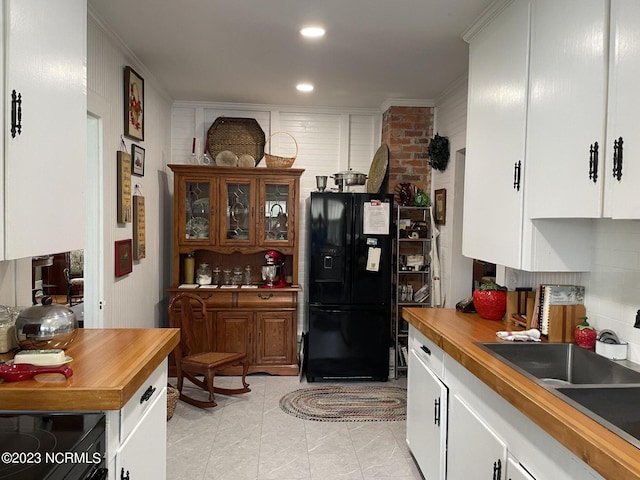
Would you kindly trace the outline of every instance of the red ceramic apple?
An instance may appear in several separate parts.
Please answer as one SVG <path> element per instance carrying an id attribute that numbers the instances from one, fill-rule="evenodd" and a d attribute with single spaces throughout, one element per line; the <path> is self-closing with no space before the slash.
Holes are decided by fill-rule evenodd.
<path id="1" fill-rule="evenodd" d="M 499 285 L 494 282 L 483 284 L 473 292 L 473 303 L 477 312 L 482 318 L 492 320 L 501 320 L 504 316 L 506 312 L 507 288 Z"/>
<path id="2" fill-rule="evenodd" d="M 595 347 L 597 332 L 587 321 L 587 317 L 582 317 L 583 322 L 575 327 L 574 332 L 574 338 L 577 345 L 581 347 L 592 351 Z"/>

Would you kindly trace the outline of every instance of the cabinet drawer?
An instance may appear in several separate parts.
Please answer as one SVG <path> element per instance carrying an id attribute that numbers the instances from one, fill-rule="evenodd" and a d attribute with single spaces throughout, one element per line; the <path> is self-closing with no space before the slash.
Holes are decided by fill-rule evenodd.
<path id="1" fill-rule="evenodd" d="M 415 351 L 416 355 L 440 378 L 443 378 L 444 372 L 444 351 L 414 327 L 410 324 L 409 337 L 409 349 Z"/>
<path id="2" fill-rule="evenodd" d="M 261 290 L 262 291 L 244 292 L 238 292 L 238 307 L 245 308 L 262 308 L 271 309 L 275 307 L 287 307 L 291 308 L 295 307 L 297 300 L 297 292 L 285 291 L 279 291 L 271 290 L 267 291 Z"/>
<path id="3" fill-rule="evenodd" d="M 151 404 L 153 404 L 157 397 L 161 395 L 167 383 L 167 364 L 163 361 L 151 375 L 147 378 L 121 410 L 121 425 L 120 442 L 124 441 L 133 430 Z"/>

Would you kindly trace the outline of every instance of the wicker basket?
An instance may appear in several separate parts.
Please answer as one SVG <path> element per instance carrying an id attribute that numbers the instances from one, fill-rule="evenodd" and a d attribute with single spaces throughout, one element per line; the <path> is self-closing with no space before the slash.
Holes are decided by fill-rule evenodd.
<path id="1" fill-rule="evenodd" d="M 297 156 L 298 152 L 298 144 L 294 137 L 290 133 L 286 132 L 275 132 L 269 136 L 265 143 L 265 150 L 267 144 L 275 134 L 282 134 L 289 135 L 293 141 L 296 149 L 295 153 L 293 157 L 285 157 L 269 154 L 265 152 L 264 155 L 267 168 L 290 168 L 293 164 Z"/>
<path id="2" fill-rule="evenodd" d="M 171 419 L 176 409 L 179 398 L 179 391 L 171 385 L 167 385 L 167 421 Z"/>
<path id="3" fill-rule="evenodd" d="M 251 155 L 255 160 L 256 165 L 260 162 L 264 154 L 265 136 L 264 132 L 256 120 L 252 118 L 218 117 L 210 127 L 207 134 L 207 150 L 211 158 L 215 159 L 219 152 L 227 150 L 232 152 L 239 157 L 244 154 Z"/>

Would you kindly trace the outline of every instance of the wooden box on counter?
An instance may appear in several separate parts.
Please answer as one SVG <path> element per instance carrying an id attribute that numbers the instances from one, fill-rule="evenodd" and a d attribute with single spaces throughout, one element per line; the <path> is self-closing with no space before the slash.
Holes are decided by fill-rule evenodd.
<path id="1" fill-rule="evenodd" d="M 543 335 L 549 342 L 562 343 L 567 343 L 574 342 L 574 338 L 573 333 L 576 326 L 582 322 L 582 318 L 586 315 L 585 305 L 579 304 L 574 305 L 549 305 L 549 331 L 547 335 Z M 507 304 L 506 317 L 507 325 L 519 328 L 528 329 L 532 328 L 532 319 L 534 318 L 535 306 L 535 291 L 509 291 L 507 294 Z"/>

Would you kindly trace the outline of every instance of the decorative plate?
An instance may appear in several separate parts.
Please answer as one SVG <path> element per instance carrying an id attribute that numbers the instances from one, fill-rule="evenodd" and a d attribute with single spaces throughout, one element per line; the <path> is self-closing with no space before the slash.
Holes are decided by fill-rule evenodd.
<path id="1" fill-rule="evenodd" d="M 207 219 L 200 217 L 195 217 L 190 219 L 187 223 L 186 228 L 186 234 L 187 238 L 207 238 L 209 229 L 209 223 Z"/>
<path id="2" fill-rule="evenodd" d="M 238 166 L 238 158 L 236 154 L 228 150 L 223 150 L 217 154 L 215 159 L 216 165 L 221 166 Z"/>
<path id="3" fill-rule="evenodd" d="M 394 191 L 394 199 L 397 205 L 404 206 L 409 205 L 413 196 L 416 192 L 416 187 L 410 183 L 400 183 L 395 186 Z"/>
<path id="4" fill-rule="evenodd" d="M 366 188 L 367 193 L 379 193 L 387 176 L 387 173 L 389 154 L 388 144 L 382 144 L 378 149 L 375 154 L 370 167 Z"/>
<path id="5" fill-rule="evenodd" d="M 254 158 L 252 155 L 248 154 L 243 154 L 238 157 L 237 165 L 240 167 L 255 167 L 256 163 Z"/>

